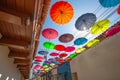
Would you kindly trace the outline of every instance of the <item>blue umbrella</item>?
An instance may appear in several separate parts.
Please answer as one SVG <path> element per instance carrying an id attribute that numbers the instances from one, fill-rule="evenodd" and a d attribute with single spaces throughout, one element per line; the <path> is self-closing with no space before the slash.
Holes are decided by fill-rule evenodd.
<path id="1" fill-rule="evenodd" d="M 38 54 L 43 55 L 49 54 L 48 53 L 48 51 L 47 51 L 41 50 L 43 51 L 38 51 Z"/>
<path id="2" fill-rule="evenodd" d="M 111 7 L 115 7 L 116 5 L 120 4 L 120 0 L 99 0 L 100 3 L 103 7 L 107 8 Z"/>
<path id="3" fill-rule="evenodd" d="M 78 30 L 83 31 L 84 30 L 88 30 L 96 21 L 96 15 L 92 13 L 88 13 L 84 14 L 77 19 L 75 24 L 75 28 Z"/>
<path id="4" fill-rule="evenodd" d="M 84 37 L 80 37 L 82 38 L 78 38 L 74 41 L 74 45 L 82 45 L 84 44 L 89 40 Z"/>

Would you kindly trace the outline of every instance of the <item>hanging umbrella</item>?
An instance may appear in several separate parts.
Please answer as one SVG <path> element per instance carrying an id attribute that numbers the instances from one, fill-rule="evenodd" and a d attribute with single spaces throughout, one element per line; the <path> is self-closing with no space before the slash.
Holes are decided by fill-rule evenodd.
<path id="1" fill-rule="evenodd" d="M 58 1 L 60 2 L 55 2 L 57 3 L 53 4 L 50 10 L 50 16 L 53 21 L 58 24 L 66 24 L 67 23 L 72 19 L 74 12 L 72 7 L 68 2 L 64 1 Z"/>
<path id="2" fill-rule="evenodd" d="M 64 46 L 60 44 L 59 44 L 55 46 L 55 49 L 58 51 L 64 51 L 65 50 L 65 46 Z"/>
<path id="3" fill-rule="evenodd" d="M 43 60 L 44 58 L 41 56 L 35 56 L 35 59 Z"/>
<path id="4" fill-rule="evenodd" d="M 66 53 L 67 52 L 71 52 L 75 50 L 75 47 L 73 46 L 69 46 L 65 48 Z"/>
<path id="5" fill-rule="evenodd" d="M 119 31 L 120 33 L 120 26 L 117 26 L 113 27 L 107 31 L 104 35 L 106 36 L 104 37 L 109 37 L 114 35 L 118 33 Z"/>
<path id="6" fill-rule="evenodd" d="M 98 22 L 93 25 L 90 31 L 92 34 L 99 34 L 107 30 L 110 25 L 110 21 L 105 19 L 106 20 L 102 20 Z"/>
<path id="7" fill-rule="evenodd" d="M 77 19 L 75 23 L 75 27 L 76 29 L 81 31 L 88 30 L 89 30 L 90 27 L 95 23 L 96 19 L 96 15 L 92 13 L 88 13 L 84 14 Z"/>
<path id="8" fill-rule="evenodd" d="M 35 62 L 42 62 L 44 60 L 38 59 L 36 59 Z"/>
<path id="9" fill-rule="evenodd" d="M 44 44 L 43 44 L 45 48 L 49 50 L 53 50 L 55 48 L 55 44 L 51 42 L 44 42 Z"/>
<path id="10" fill-rule="evenodd" d="M 74 45 L 82 45 L 84 44 L 89 40 L 84 37 L 80 37 L 82 38 L 78 38 L 74 41 Z"/>
<path id="11" fill-rule="evenodd" d="M 99 0 L 100 3 L 103 7 L 107 8 L 114 7 L 120 3 L 120 0 Z"/>
<path id="12" fill-rule="evenodd" d="M 47 39 L 51 40 L 57 38 L 58 34 L 59 33 L 55 30 L 51 28 L 46 28 L 48 29 L 44 29 L 42 32 L 42 36 L 46 38 Z"/>
<path id="13" fill-rule="evenodd" d="M 79 48 L 74 52 L 77 54 L 79 54 L 85 51 L 87 49 L 85 48 Z"/>
<path id="14" fill-rule="evenodd" d="M 69 55 L 66 53 L 62 53 L 58 56 L 61 58 L 67 57 Z"/>
<path id="15" fill-rule="evenodd" d="M 120 16 L 120 4 L 117 10 L 117 12 Z"/>
<path id="16" fill-rule="evenodd" d="M 91 47 L 95 46 L 100 43 L 100 40 L 96 39 L 93 40 L 87 43 L 87 47 Z"/>
<path id="17" fill-rule="evenodd" d="M 74 58 L 78 55 L 74 53 L 73 54 L 69 54 L 71 55 L 67 58 Z"/>
<path id="18" fill-rule="evenodd" d="M 72 41 L 74 37 L 72 34 L 67 33 L 65 34 L 64 34 L 59 37 L 59 41 L 64 42 L 62 43 L 66 43 Z"/>
<path id="19" fill-rule="evenodd" d="M 40 50 L 42 51 L 38 51 L 38 54 L 43 55 L 48 54 L 48 51 Z"/>
<path id="20" fill-rule="evenodd" d="M 52 52 L 51 54 L 50 52 L 50 56 L 58 56 L 60 54 L 56 52 Z"/>
<path id="21" fill-rule="evenodd" d="M 53 58 L 49 58 L 48 60 L 50 63 L 55 62 L 55 59 Z M 58 53 L 58 55 L 59 55 L 59 54 Z"/>
<path id="22" fill-rule="evenodd" d="M 55 60 L 58 61 L 56 62 L 62 63 L 65 61 L 61 58 L 59 58 Z"/>
<path id="23" fill-rule="evenodd" d="M 65 61 L 67 62 L 69 62 L 73 59 L 71 58 L 66 58 Z"/>

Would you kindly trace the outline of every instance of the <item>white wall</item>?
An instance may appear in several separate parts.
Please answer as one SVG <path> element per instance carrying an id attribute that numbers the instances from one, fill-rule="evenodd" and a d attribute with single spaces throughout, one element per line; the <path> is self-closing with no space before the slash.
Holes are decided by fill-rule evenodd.
<path id="1" fill-rule="evenodd" d="M 88 50 L 82 54 L 81 54 L 71 61 L 71 68 L 72 72 L 77 72 L 78 74 L 78 80 L 120 80 L 120 33 L 112 37 L 105 40 L 99 44 L 95 47 L 92 48 Z"/>
<path id="2" fill-rule="evenodd" d="M 0 74 L 2 74 L 2 77 L 1 75 L 0 80 L 6 80 L 7 76 L 8 77 L 10 78 L 8 80 L 19 80 L 19 76 L 20 74 L 17 68 L 16 67 L 15 63 L 14 65 L 13 62 L 14 60 L 10 58 L 8 58 L 9 49 L 7 47 L 3 46 L 0 45 Z M 12 78 L 13 78 L 14 79 L 12 79 Z"/>

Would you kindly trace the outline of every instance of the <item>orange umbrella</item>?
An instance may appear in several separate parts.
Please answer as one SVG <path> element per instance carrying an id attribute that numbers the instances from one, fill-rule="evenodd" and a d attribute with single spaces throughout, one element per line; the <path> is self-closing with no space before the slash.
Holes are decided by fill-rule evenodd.
<path id="1" fill-rule="evenodd" d="M 74 12 L 72 7 L 71 4 L 67 3 L 69 2 L 63 1 L 58 1 L 60 2 L 56 2 L 56 3 L 52 5 L 50 12 L 50 16 L 53 21 L 58 24 L 66 24 L 67 23 L 72 19 Z"/>

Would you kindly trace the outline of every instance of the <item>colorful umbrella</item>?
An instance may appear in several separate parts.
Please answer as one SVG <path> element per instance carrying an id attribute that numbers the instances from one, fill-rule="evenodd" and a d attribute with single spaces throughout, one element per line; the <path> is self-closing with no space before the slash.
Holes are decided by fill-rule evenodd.
<path id="1" fill-rule="evenodd" d="M 59 58 L 55 60 L 58 61 L 56 62 L 62 63 L 65 61 L 61 58 Z"/>
<path id="2" fill-rule="evenodd" d="M 65 24 L 69 22 L 72 18 L 74 13 L 72 6 L 67 2 L 63 1 L 58 1 L 60 2 L 55 2 L 57 3 L 53 4 L 50 10 L 50 16 L 53 21 L 58 24 Z"/>
<path id="3" fill-rule="evenodd" d="M 113 27 L 107 31 L 104 35 L 106 36 L 104 37 L 109 37 L 114 35 L 118 33 L 119 31 L 120 33 L 120 26 L 117 26 Z"/>
<path id="4" fill-rule="evenodd" d="M 110 25 L 110 21 L 108 20 L 102 20 L 98 22 L 93 25 L 90 31 L 92 34 L 99 34 L 107 30 Z"/>
<path id="5" fill-rule="evenodd" d="M 72 34 L 67 33 L 65 34 L 64 34 L 59 37 L 59 41 L 64 42 L 62 43 L 66 43 L 72 41 L 74 37 Z"/>
<path id="6" fill-rule="evenodd" d="M 44 60 L 40 59 L 36 59 L 35 62 L 42 62 Z"/>
<path id="7" fill-rule="evenodd" d="M 120 4 L 117 10 L 117 12 L 120 16 Z"/>
<path id="8" fill-rule="evenodd" d="M 78 30 L 82 31 L 85 30 L 89 30 L 90 27 L 95 23 L 96 19 L 96 15 L 92 13 L 88 13 L 84 14 L 77 19 L 75 24 L 75 28 Z"/>
<path id="9" fill-rule="evenodd" d="M 69 62 L 73 59 L 71 58 L 66 58 L 65 61 L 67 62 Z"/>
<path id="10" fill-rule="evenodd" d="M 99 0 L 100 4 L 104 7 L 106 8 L 113 7 L 119 4 L 120 2 L 120 0 Z"/>
<path id="11" fill-rule="evenodd" d="M 51 42 L 44 42 L 44 44 L 43 44 L 45 48 L 49 50 L 53 50 L 55 48 L 55 44 Z"/>
<path id="12" fill-rule="evenodd" d="M 65 48 L 65 52 L 71 52 L 75 50 L 75 47 L 73 46 L 69 46 Z"/>
<path id="13" fill-rule="evenodd" d="M 100 43 L 100 40 L 96 39 L 93 40 L 87 43 L 87 47 L 91 47 L 95 46 Z"/>
<path id="14" fill-rule="evenodd" d="M 41 56 L 35 56 L 35 59 L 43 60 L 44 58 Z"/>
<path id="15" fill-rule="evenodd" d="M 41 66 L 39 65 L 35 65 L 33 69 L 36 70 L 40 70 Z"/>
<path id="16" fill-rule="evenodd" d="M 67 57 L 69 55 L 65 53 L 62 53 L 58 56 L 61 58 Z"/>
<path id="17" fill-rule="evenodd" d="M 53 58 L 49 58 L 48 60 L 50 63 L 55 62 L 55 59 Z M 58 55 L 59 55 L 59 54 L 58 53 Z"/>
<path id="18" fill-rule="evenodd" d="M 84 44 L 89 40 L 84 37 L 80 37 L 82 38 L 78 38 L 74 41 L 74 45 L 82 45 Z"/>
<path id="19" fill-rule="evenodd" d="M 41 50 L 43 51 L 38 51 L 38 54 L 43 55 L 48 54 L 48 51 Z"/>
<path id="20" fill-rule="evenodd" d="M 74 53 L 73 54 L 69 54 L 71 55 L 67 58 L 74 58 L 78 55 Z"/>
<path id="21" fill-rule="evenodd" d="M 65 50 L 65 46 L 64 46 L 60 44 L 59 44 L 55 46 L 55 49 L 58 51 L 64 51 Z"/>
<path id="22" fill-rule="evenodd" d="M 43 37 L 45 37 L 47 39 L 51 40 L 57 38 L 58 34 L 59 33 L 55 30 L 51 28 L 46 28 L 48 29 L 44 29 L 42 32 Z"/>
<path id="23" fill-rule="evenodd" d="M 51 54 L 50 52 L 50 56 L 58 56 L 60 54 L 56 52 L 52 52 Z"/>
<path id="24" fill-rule="evenodd" d="M 79 48 L 74 52 L 77 54 L 79 54 L 86 50 L 86 48 Z"/>

